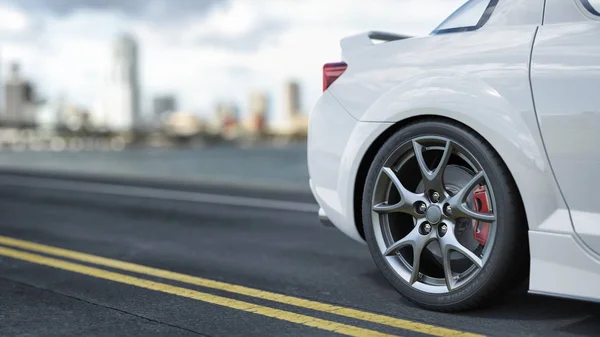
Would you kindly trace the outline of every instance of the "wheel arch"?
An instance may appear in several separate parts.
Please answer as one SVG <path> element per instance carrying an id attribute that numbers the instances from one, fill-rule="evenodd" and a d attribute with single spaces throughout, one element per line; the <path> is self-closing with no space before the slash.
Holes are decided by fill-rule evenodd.
<path id="1" fill-rule="evenodd" d="M 364 191 L 364 187 L 370 166 L 377 153 L 385 143 L 389 139 L 397 132 L 403 128 L 413 123 L 428 121 L 437 121 L 456 124 L 481 138 L 494 152 L 498 153 L 500 159 L 510 173 L 512 179 L 517 189 L 520 203 L 527 218 L 527 210 L 522 195 L 521 188 L 515 180 L 513 172 L 502 156 L 486 138 L 478 132 L 469 126 L 455 119 L 441 115 L 432 114 L 430 115 L 422 115 L 412 116 L 392 124 L 379 135 L 370 145 L 361 159 L 354 182 L 353 205 L 353 216 L 356 229 L 364 241 L 365 235 L 362 218 L 362 199 Z M 529 227 L 527 220 L 525 224 Z"/>

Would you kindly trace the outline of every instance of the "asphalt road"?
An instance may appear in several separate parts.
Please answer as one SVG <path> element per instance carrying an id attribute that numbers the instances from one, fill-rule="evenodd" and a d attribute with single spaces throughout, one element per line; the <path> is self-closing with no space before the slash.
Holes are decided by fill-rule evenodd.
<path id="1" fill-rule="evenodd" d="M 421 310 L 402 299 L 379 273 L 364 246 L 345 237 L 335 229 L 321 226 L 311 208 L 316 207 L 310 195 L 300 192 L 209 186 L 152 186 L 152 190 L 140 185 L 126 188 L 128 196 L 118 196 L 124 190 L 114 183 L 98 180 L 90 184 L 80 180 L 48 179 L 0 174 L 0 336 L 151 336 L 333 336 L 343 334 L 359 336 L 386 334 L 407 336 L 450 335 L 462 332 L 493 336 L 597 336 L 600 332 L 600 305 L 517 293 L 492 308 L 464 314 L 441 314 Z"/>

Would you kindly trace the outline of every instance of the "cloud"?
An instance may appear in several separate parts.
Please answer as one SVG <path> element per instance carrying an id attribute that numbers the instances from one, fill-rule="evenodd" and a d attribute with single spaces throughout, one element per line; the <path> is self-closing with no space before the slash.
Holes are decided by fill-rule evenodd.
<path id="1" fill-rule="evenodd" d="M 38 32 L 43 29 L 43 22 L 37 17 L 26 13 L 18 9 L 0 3 L 0 41 L 11 41 L 15 42 L 34 39 Z"/>
<path id="2" fill-rule="evenodd" d="M 307 112 L 320 95 L 322 63 L 340 60 L 339 40 L 345 36 L 369 30 L 379 30 L 418 35 L 425 35 L 465 0 L 381 0 L 359 1 L 335 0 L 153 0 L 39 0 L 17 1 L 0 0 L 0 51 L 5 75 L 10 61 L 19 60 L 27 76 L 35 81 L 43 96 L 51 98 L 63 93 L 76 103 L 91 106 L 101 93 L 110 58 L 110 44 L 117 35 L 125 31 L 137 36 L 140 52 L 140 71 L 143 106 L 149 111 L 152 96 L 166 92 L 178 94 L 180 108 L 208 114 L 218 100 L 235 100 L 244 109 L 251 91 L 262 90 L 270 92 L 273 115 L 277 115 L 283 106 L 281 99 L 285 80 L 296 79 L 301 83 L 303 108 Z"/>
<path id="3" fill-rule="evenodd" d="M 254 2 L 234 0 L 225 7 L 216 7 L 212 9 L 204 20 L 197 20 L 191 22 L 183 35 L 182 43 L 212 48 L 219 48 L 234 52 L 255 52 L 269 44 L 275 44 L 282 33 L 289 28 L 289 23 L 280 17 L 265 15 Z"/>
<path id="4" fill-rule="evenodd" d="M 226 0 L 39 0 L 11 1 L 3 0 L 3 2 L 10 3 L 25 11 L 32 13 L 44 13 L 55 16 L 66 17 L 80 11 L 111 11 L 120 13 L 132 18 L 137 18 L 171 20 L 178 18 L 192 16 L 201 16 L 215 6 L 222 6 L 228 3 Z"/>
<path id="5" fill-rule="evenodd" d="M 278 41 L 278 37 L 287 29 L 290 27 L 288 23 L 274 20 L 272 21 L 263 21 L 240 34 L 231 35 L 215 33 L 214 35 L 209 33 L 199 36 L 197 42 L 199 46 L 210 46 L 230 50 L 233 52 L 255 52 L 267 44 L 275 45 Z"/>

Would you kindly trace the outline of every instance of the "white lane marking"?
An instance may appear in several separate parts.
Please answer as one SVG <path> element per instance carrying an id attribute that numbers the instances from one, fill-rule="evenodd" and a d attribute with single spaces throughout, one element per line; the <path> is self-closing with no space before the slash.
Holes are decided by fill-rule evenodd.
<path id="1" fill-rule="evenodd" d="M 7 177 L 9 180 L 0 179 L 0 185 L 11 186 L 21 186 L 78 192 L 82 192 L 156 199 L 218 204 L 248 207 L 261 208 L 314 213 L 318 212 L 318 206 L 314 203 L 299 202 L 237 196 L 202 193 L 145 187 L 130 186 L 111 184 L 73 181 L 47 178 L 23 177 L 0 175 L 0 177 Z"/>

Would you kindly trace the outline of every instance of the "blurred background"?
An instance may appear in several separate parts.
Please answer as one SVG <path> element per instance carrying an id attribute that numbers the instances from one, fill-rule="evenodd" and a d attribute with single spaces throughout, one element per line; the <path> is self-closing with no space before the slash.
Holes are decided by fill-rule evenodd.
<path id="1" fill-rule="evenodd" d="M 309 111 L 321 93 L 323 63 L 340 61 L 339 40 L 345 36 L 371 30 L 377 30 L 424 36 L 465 1 L 461 0 L 380 0 L 358 1 L 320 0 L 0 0 L 0 168 L 43 170 L 125 176 L 159 177 L 168 179 L 242 182 L 308 188 L 308 172 L 306 166 L 306 139 Z"/>

